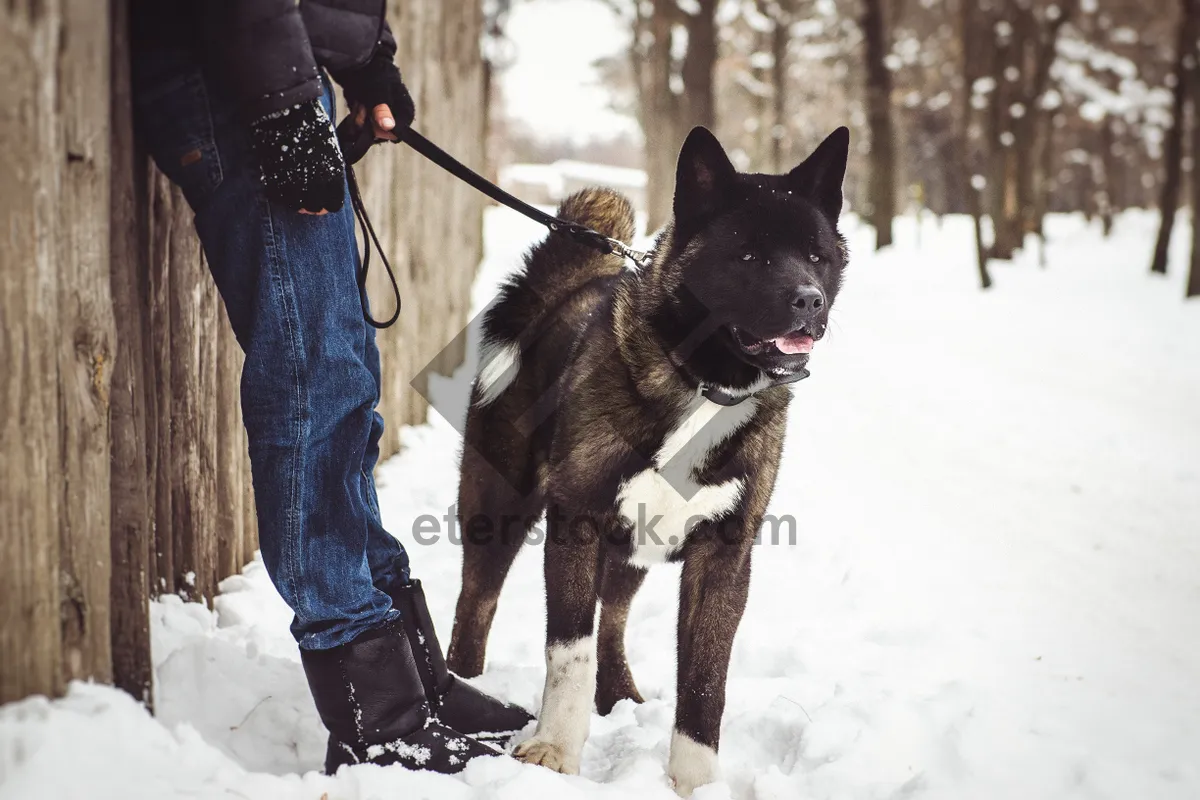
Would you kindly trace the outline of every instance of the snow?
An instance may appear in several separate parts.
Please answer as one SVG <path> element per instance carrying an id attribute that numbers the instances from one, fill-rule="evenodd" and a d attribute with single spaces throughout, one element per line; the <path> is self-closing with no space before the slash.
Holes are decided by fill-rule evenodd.
<path id="1" fill-rule="evenodd" d="M 1014 265 L 996 265 L 992 292 L 976 289 L 969 219 L 898 221 L 898 246 L 875 256 L 869 229 L 849 220 L 853 265 L 828 338 L 817 345 L 810 379 L 797 387 L 773 512 L 797 518 L 796 540 L 757 549 L 749 605 L 734 647 L 721 749 L 724 782 L 697 790 L 696 800 L 934 798 L 982 800 L 1120 798 L 1188 799 L 1200 796 L 1200 636 L 1200 305 L 1181 301 L 1188 242 L 1178 230 L 1167 279 L 1146 275 L 1156 223 L 1152 214 L 1122 216 L 1110 241 L 1077 216 L 1052 218 L 1047 270 L 1032 251 Z M 33 698 L 0 708 L 0 799 L 279 798 L 342 800 L 377 798 L 673 798 L 664 776 L 674 706 L 674 636 L 678 567 L 656 567 L 632 608 L 627 650 L 646 704 L 621 703 L 608 717 L 593 716 L 580 777 L 566 777 L 501 758 L 474 762 L 457 778 L 366 766 L 320 776 L 324 740 L 287 627 L 290 616 L 257 561 L 223 583 L 213 611 L 169 597 L 152 604 L 157 718 L 115 689 L 76 683 L 62 700 Z M 454 501 L 458 435 L 436 414 L 428 425 L 404 430 L 405 451 L 380 468 L 380 498 L 387 525 L 407 543 L 445 645 L 459 582 L 459 552 L 446 534 L 423 546 L 410 533 L 418 514 L 441 518 Z M 521 554 L 501 598 L 481 688 L 536 710 L 544 681 L 542 577 L 537 547 Z M 487 217 L 488 256 L 475 293 L 478 308 L 540 229 L 498 208 Z"/>

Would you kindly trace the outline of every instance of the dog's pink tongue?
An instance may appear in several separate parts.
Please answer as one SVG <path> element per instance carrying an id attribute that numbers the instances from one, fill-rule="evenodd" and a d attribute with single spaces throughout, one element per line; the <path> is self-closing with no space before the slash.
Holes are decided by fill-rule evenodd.
<path id="1" fill-rule="evenodd" d="M 796 354 L 811 353 L 813 349 L 815 342 L 812 336 L 805 334 L 791 334 L 772 340 L 776 347 L 784 354 Z"/>

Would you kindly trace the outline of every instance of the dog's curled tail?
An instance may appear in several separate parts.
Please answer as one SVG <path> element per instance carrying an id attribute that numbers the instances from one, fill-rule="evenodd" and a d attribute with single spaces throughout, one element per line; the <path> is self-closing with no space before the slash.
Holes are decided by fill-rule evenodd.
<path id="1" fill-rule="evenodd" d="M 532 287 L 552 306 L 592 280 L 618 275 L 624 268 L 624 262 L 619 256 L 601 253 L 564 234 L 552 232 L 528 254 L 525 273 Z M 558 217 L 592 229 L 605 236 L 628 242 L 633 238 L 635 224 L 633 208 L 625 197 L 611 188 L 588 188 L 575 193 L 563 200 L 558 209 Z"/>
<path id="2" fill-rule="evenodd" d="M 559 208 L 558 214 L 560 218 L 586 226 L 604 235 L 626 243 L 630 243 L 635 233 L 635 220 L 633 207 L 626 197 L 612 189 L 598 187 L 585 189 L 575 193 L 563 200 Z"/>

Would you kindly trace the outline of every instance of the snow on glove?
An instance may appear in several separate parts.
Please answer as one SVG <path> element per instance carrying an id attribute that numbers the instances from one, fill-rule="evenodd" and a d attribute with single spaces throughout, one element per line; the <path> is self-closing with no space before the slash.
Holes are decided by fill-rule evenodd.
<path id="1" fill-rule="evenodd" d="M 319 100 L 313 100 L 266 116 L 251 124 L 253 150 L 260 163 L 263 186 L 268 197 L 292 210 L 336 212 L 342 208 L 345 189 L 344 161 L 330 120 Z"/>
<path id="2" fill-rule="evenodd" d="M 415 108 L 411 95 L 403 83 L 401 73 L 392 60 L 391 54 L 385 50 L 376 53 L 364 66 L 334 76 L 343 89 L 346 100 L 351 105 L 360 105 L 371 111 L 380 104 L 388 104 L 398 128 L 405 128 L 411 125 L 415 117 Z"/>

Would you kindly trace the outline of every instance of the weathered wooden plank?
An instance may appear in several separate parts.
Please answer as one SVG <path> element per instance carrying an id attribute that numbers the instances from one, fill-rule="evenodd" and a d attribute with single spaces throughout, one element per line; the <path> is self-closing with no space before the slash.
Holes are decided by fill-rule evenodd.
<path id="1" fill-rule="evenodd" d="M 148 284 L 149 346 L 147 354 L 147 469 L 151 494 L 153 527 L 155 534 L 153 557 L 154 576 L 152 594 L 176 592 L 174 518 L 172 509 L 171 470 L 172 359 L 171 354 L 171 245 L 176 219 L 175 205 L 182 202 L 182 196 L 177 197 L 165 177 L 152 168 L 147 174 L 149 196 L 148 241 L 149 257 Z"/>
<path id="2" fill-rule="evenodd" d="M 204 552 L 206 537 L 211 536 L 212 494 L 208 492 L 206 482 L 210 476 L 203 463 L 205 444 L 204 404 L 213 402 L 214 397 L 203 395 L 205 359 L 202 336 L 204 331 L 204 295 L 211 278 L 207 274 L 200 255 L 200 249 L 191 224 L 191 213 L 178 190 L 173 188 L 169 254 L 170 270 L 168 297 L 170 312 L 170 442 L 168 470 L 171 501 L 171 529 L 174 551 L 175 590 L 183 596 L 196 602 L 202 598 L 206 581 Z"/>
<path id="3" fill-rule="evenodd" d="M 146 446 L 145 343 L 149 320 L 144 294 L 148 252 L 146 248 L 145 157 L 135 151 L 130 84 L 128 26 L 129 0 L 112 0 L 111 108 L 111 287 L 116 334 L 110 407 L 111 475 L 111 634 L 114 684 L 148 705 L 152 699 L 152 673 L 149 626 L 149 570 L 153 539 L 151 494 L 148 479 Z"/>
<path id="4" fill-rule="evenodd" d="M 232 334 L 223 304 L 218 304 L 218 356 L 216 409 L 217 415 L 216 520 L 217 558 L 216 569 L 217 579 L 238 573 L 243 565 L 245 546 L 244 482 L 249 478 L 244 472 L 244 431 L 239 412 L 239 377 L 241 369 L 241 352 Z"/>
<path id="5" fill-rule="evenodd" d="M 63 480 L 59 470 L 61 443 L 57 414 L 57 262 L 55 250 L 58 155 L 58 136 L 54 109 L 55 59 L 59 46 L 59 10 L 55 3 L 0 3 L 0 162 L 0 218 L 5 221 L 5 234 L 0 241 L 0 373 L 0 487 L 0 631 L 0 704 L 34 693 L 56 694 L 61 687 L 58 564 Z"/>
<path id="6" fill-rule="evenodd" d="M 244 522 L 243 545 L 243 563 L 248 563 L 252 561 L 258 548 L 258 530 L 253 489 L 251 466 L 249 461 L 247 436 L 243 426 L 241 430 L 242 436 L 243 465 L 242 470 L 244 476 L 243 485 L 243 506 Z"/>
<path id="7" fill-rule="evenodd" d="M 63 0 L 64 31 L 58 56 L 57 119 L 62 131 L 55 166 L 60 170 L 61 194 L 57 205 L 60 332 L 58 336 L 59 414 L 64 501 L 60 543 L 62 654 L 64 679 L 110 680 L 112 667 L 109 616 L 110 568 L 110 495 L 109 402 L 115 332 L 110 289 L 109 194 L 110 165 L 109 24 L 107 4 L 87 0 Z"/>
<path id="8" fill-rule="evenodd" d="M 10 234 L 0 244 L 6 276 L 0 296 L 0 350 L 3 462 L 0 474 L 0 602 L 0 700 L 61 689 L 63 677 L 106 677 L 110 657 L 118 684 L 146 700 L 150 681 L 147 598 L 162 591 L 212 597 L 218 579 L 236 571 L 258 548 L 246 439 L 237 403 L 241 358 L 219 309 L 183 197 L 136 152 L 132 135 L 125 22 L 129 1 L 46 0 L 0 4 L 0 66 L 7 71 L 0 102 L 0 206 Z M 402 148 L 378 148 L 359 173 L 408 304 L 397 328 L 380 336 L 384 376 L 381 409 L 390 423 L 382 454 L 397 450 L 399 426 L 423 419 L 426 407 L 408 383 L 465 325 L 470 288 L 481 251 L 481 197 Z M 481 23 L 478 5 L 422 1 L 393 5 L 391 19 L 401 41 L 401 62 L 417 99 L 422 128 L 470 164 L 483 165 L 482 67 L 477 46 Z M 390 312 L 392 299 L 380 270 L 371 284 L 378 313 Z M 449 352 L 441 361 L 449 369 L 461 354 Z"/>
<path id="9" fill-rule="evenodd" d="M 400 426 L 425 421 L 426 404 L 409 382 L 450 343 L 466 324 L 471 288 L 482 251 L 482 196 L 404 147 L 376 148 L 358 168 L 366 201 L 407 301 L 397 326 L 378 335 L 383 373 L 380 409 L 388 424 L 380 447 L 384 458 L 398 451 Z M 477 46 L 483 22 L 478 3 L 389 2 L 389 17 L 398 42 L 398 62 L 416 102 L 419 128 L 461 160 L 482 170 L 484 166 L 483 66 Z M 382 270 L 376 267 L 369 281 L 372 301 L 379 317 L 392 309 L 391 289 Z M 449 371 L 460 362 L 463 354 L 453 349 L 440 357 L 439 368 Z"/>
<path id="10" fill-rule="evenodd" d="M 197 376 L 197 446 L 199 457 L 199 470 L 196 505 L 197 515 L 191 523 L 198 528 L 197 590 L 200 596 L 211 603 L 220 577 L 218 573 L 218 538 L 225 534 L 218 525 L 217 488 L 217 475 L 220 465 L 218 454 L 218 406 L 220 400 L 218 378 L 219 330 L 218 295 L 205 259 L 200 258 L 201 271 L 197 335 L 200 361 Z"/>

